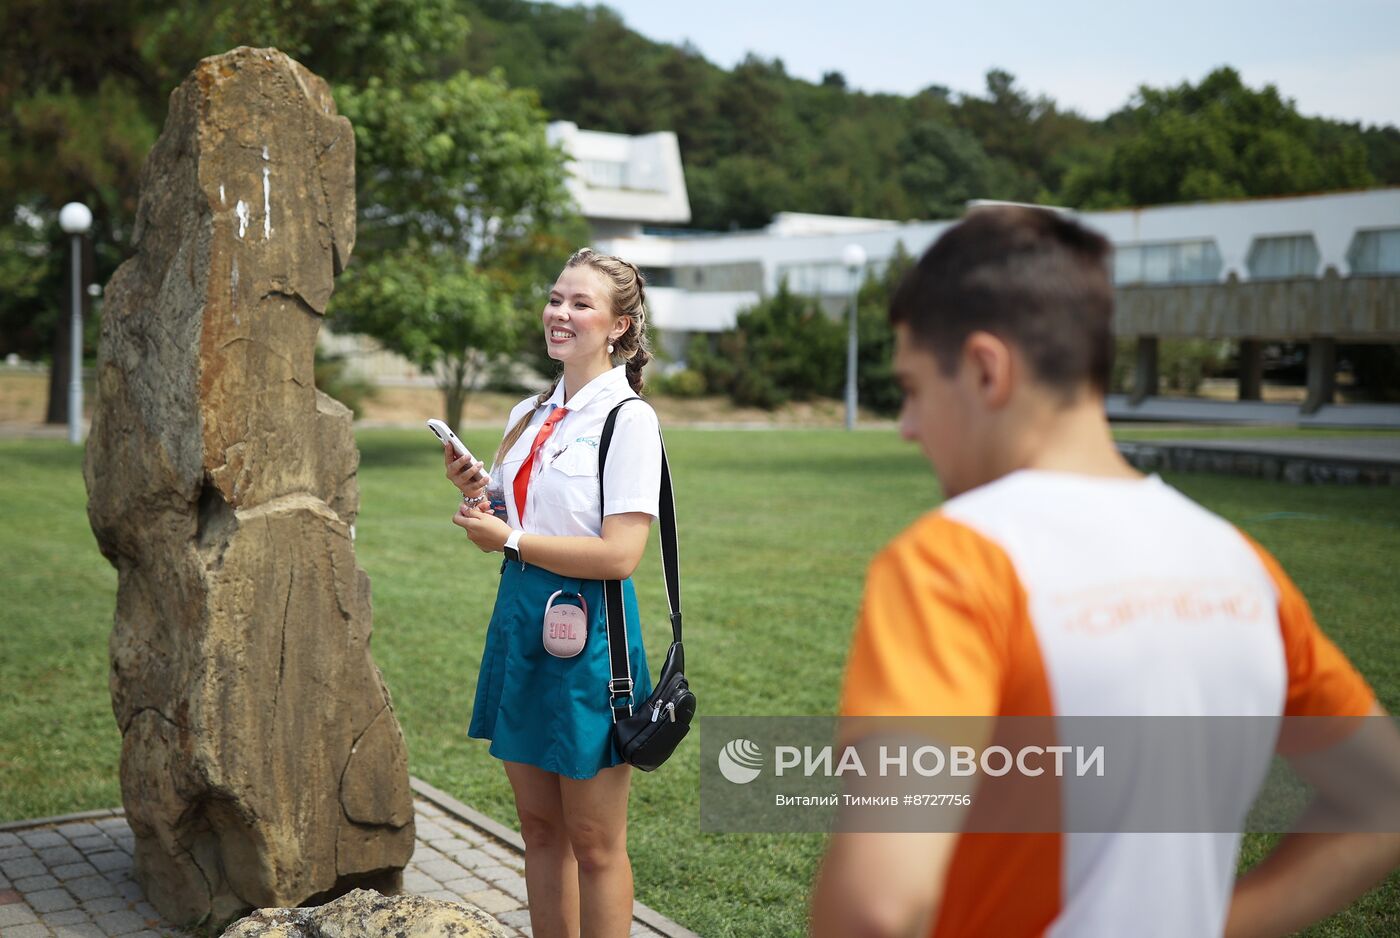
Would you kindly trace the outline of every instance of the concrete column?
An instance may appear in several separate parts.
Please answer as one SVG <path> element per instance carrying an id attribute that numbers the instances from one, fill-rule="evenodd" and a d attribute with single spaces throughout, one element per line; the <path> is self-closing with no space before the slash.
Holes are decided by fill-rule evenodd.
<path id="1" fill-rule="evenodd" d="M 1239 344 L 1239 356 L 1238 399 L 1242 401 L 1257 401 L 1262 399 L 1262 342 L 1257 339 L 1244 339 Z"/>
<path id="2" fill-rule="evenodd" d="M 1156 395 L 1159 383 L 1158 360 L 1158 336 L 1140 336 L 1137 341 L 1137 348 L 1134 384 L 1130 399 L 1132 405 L 1140 404 L 1143 400 Z"/>
<path id="3" fill-rule="evenodd" d="M 1336 350 L 1335 340 L 1328 338 L 1315 338 L 1309 345 L 1307 356 L 1307 396 L 1301 412 L 1306 415 L 1315 413 L 1321 406 L 1334 402 L 1335 392 Z"/>

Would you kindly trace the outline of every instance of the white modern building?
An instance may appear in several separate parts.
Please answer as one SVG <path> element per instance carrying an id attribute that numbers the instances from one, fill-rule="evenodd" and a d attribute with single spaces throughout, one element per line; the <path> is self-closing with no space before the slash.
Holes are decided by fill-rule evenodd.
<path id="1" fill-rule="evenodd" d="M 1310 196 L 1178 205 L 1076 214 L 1077 219 L 1104 234 L 1114 244 L 1114 278 L 1120 288 L 1320 278 L 1331 269 L 1342 278 L 1358 275 L 1400 275 L 1400 188 Z M 602 247 L 636 262 L 648 272 L 654 321 L 674 351 L 688 334 L 732 329 L 737 312 L 786 281 L 794 292 L 830 297 L 846 297 L 852 285 L 841 258 L 846 245 L 857 244 L 865 250 L 869 271 L 880 272 L 900 246 L 917 258 L 954 220 L 907 223 L 782 213 L 764 230 L 688 237 L 640 234 L 603 240 Z M 1391 323 L 1392 341 L 1400 339 L 1400 323 Z"/>
<path id="2" fill-rule="evenodd" d="M 637 136 L 581 130 L 572 122 L 560 121 L 547 125 L 548 141 L 560 145 L 571 158 L 568 188 L 584 218 L 589 222 L 596 239 L 641 236 L 644 226 L 687 225 L 691 216 L 678 141 L 674 132 L 666 131 Z"/>
<path id="3" fill-rule="evenodd" d="M 1241 399 L 1257 398 L 1261 341 L 1308 342 L 1313 376 L 1306 413 L 1331 399 L 1336 342 L 1400 342 L 1400 187 L 1307 196 L 1172 205 L 1128 210 L 1076 213 L 1077 219 L 1104 234 L 1114 245 L 1114 275 L 1117 286 L 1116 333 L 1139 339 L 1135 404 L 1155 393 L 1158 337 L 1212 337 L 1239 340 L 1243 359 Z M 792 291 L 817 297 L 831 310 L 840 309 L 853 284 L 841 257 L 851 244 L 864 249 L 867 272 L 880 273 L 900 249 L 916 258 L 956 220 L 908 222 L 781 212 L 764 230 L 718 233 L 677 230 L 691 218 L 678 140 L 671 131 L 635 136 L 584 130 L 564 120 L 548 125 L 548 137 L 571 155 L 569 190 L 592 229 L 594 246 L 636 262 L 648 274 L 650 315 L 671 358 L 681 359 L 691 335 L 732 329 L 738 313 L 786 282 Z M 412 367 L 368 346 L 355 362 L 373 377 L 405 376 Z M 335 337 L 342 351 L 351 337 Z"/>

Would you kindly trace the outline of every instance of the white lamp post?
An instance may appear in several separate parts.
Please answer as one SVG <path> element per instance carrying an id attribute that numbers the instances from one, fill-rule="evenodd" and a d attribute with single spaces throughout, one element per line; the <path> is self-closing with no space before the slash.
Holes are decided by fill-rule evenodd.
<path id="1" fill-rule="evenodd" d="M 848 244 L 842 252 L 842 260 L 850 275 L 850 299 L 847 362 L 845 425 L 847 430 L 853 430 L 855 426 L 857 402 L 857 327 L 858 295 L 867 258 L 865 250 L 859 244 Z"/>
<path id="2" fill-rule="evenodd" d="M 82 238 L 90 229 L 92 222 L 92 213 L 86 205 L 78 202 L 70 202 L 62 207 L 59 217 L 60 226 L 65 233 L 69 234 L 72 254 L 72 302 L 70 326 L 70 351 L 71 365 L 68 398 L 68 439 L 71 444 L 81 443 L 81 425 L 83 400 L 82 379 L 82 305 L 81 269 Z"/>

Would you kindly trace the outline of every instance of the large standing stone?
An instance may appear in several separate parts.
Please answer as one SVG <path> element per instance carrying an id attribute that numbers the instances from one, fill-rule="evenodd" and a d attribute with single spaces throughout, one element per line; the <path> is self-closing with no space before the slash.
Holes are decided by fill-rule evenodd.
<path id="1" fill-rule="evenodd" d="M 414 846 L 404 740 L 379 671 L 370 658 L 370 588 L 353 552 L 357 458 L 349 410 L 313 387 L 313 354 L 321 317 L 354 240 L 354 138 L 323 81 L 277 50 L 241 48 L 203 61 L 172 95 L 167 123 L 143 169 L 133 257 L 120 267 L 107 289 L 99 362 L 98 399 L 85 460 L 89 518 L 102 551 L 119 571 L 119 586 L 110 649 L 110 690 L 122 735 L 121 784 L 126 815 L 136 836 L 136 871 L 152 903 L 173 922 L 222 922 L 250 907 L 289 906 L 363 883 L 394 886 Z"/>

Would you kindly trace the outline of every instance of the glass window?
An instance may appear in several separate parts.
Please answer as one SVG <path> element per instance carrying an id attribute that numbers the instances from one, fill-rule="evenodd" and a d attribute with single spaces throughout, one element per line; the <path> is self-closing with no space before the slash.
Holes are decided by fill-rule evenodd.
<path id="1" fill-rule="evenodd" d="M 641 268 L 647 287 L 673 287 L 675 283 L 675 274 L 672 268 L 666 267 L 645 267 Z"/>
<path id="2" fill-rule="evenodd" d="M 1115 247 L 1113 268 L 1114 282 L 1122 285 L 1214 282 L 1219 279 L 1223 266 L 1218 247 L 1213 240 L 1194 240 L 1152 244 L 1124 245 Z"/>
<path id="3" fill-rule="evenodd" d="M 1142 282 L 1142 248 L 1138 246 L 1123 246 L 1115 249 L 1113 270 L 1114 274 L 1114 282 L 1126 284 Z"/>
<path id="4" fill-rule="evenodd" d="M 1286 236 L 1275 236 L 1255 239 L 1251 247 L 1247 261 L 1247 268 L 1251 279 L 1268 279 L 1315 276 L 1320 262 L 1320 256 L 1315 240 L 1311 234 Z"/>
<path id="5" fill-rule="evenodd" d="M 1352 274 L 1400 274 L 1400 227 L 1357 232 L 1347 254 L 1348 263 Z"/>
<path id="6" fill-rule="evenodd" d="M 825 263 L 791 264 L 779 265 L 777 269 L 778 280 L 786 279 L 790 292 L 811 296 L 846 296 L 851 292 L 852 284 L 851 274 L 842 263 Z M 888 264 L 887 260 L 869 262 L 860 276 L 880 275 Z"/>
<path id="7" fill-rule="evenodd" d="M 626 163 L 618 161 L 590 160 L 583 160 L 578 163 L 580 177 L 589 185 L 593 187 L 619 189 L 625 188 L 626 172 Z"/>

